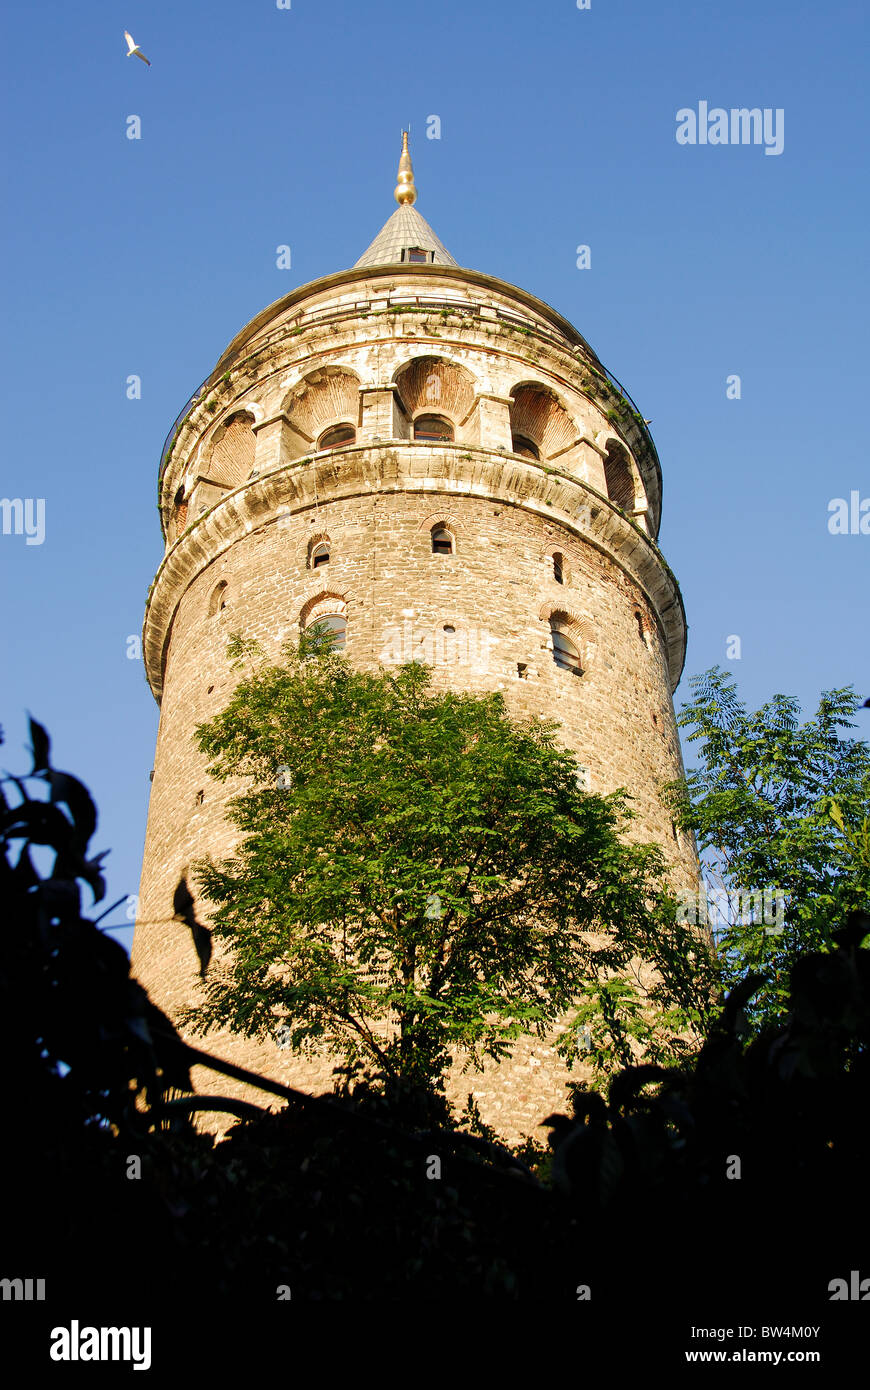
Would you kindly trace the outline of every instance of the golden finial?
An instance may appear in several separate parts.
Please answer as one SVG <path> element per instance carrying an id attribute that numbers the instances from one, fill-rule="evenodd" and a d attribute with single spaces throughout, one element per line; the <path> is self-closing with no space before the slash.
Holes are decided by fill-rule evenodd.
<path id="1" fill-rule="evenodd" d="M 416 201 L 417 192 L 414 182 L 413 170 L 408 145 L 408 131 L 403 131 L 402 135 L 403 143 L 398 172 L 398 180 L 394 195 L 398 205 L 406 204 L 411 205 Z"/>

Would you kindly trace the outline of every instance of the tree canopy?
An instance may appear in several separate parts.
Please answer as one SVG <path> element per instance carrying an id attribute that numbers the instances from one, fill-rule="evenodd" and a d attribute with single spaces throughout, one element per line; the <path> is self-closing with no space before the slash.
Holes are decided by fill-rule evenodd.
<path id="1" fill-rule="evenodd" d="M 269 664 L 253 644 L 235 640 L 234 654 L 247 669 L 226 710 L 196 730 L 214 777 L 243 779 L 228 812 L 241 834 L 232 858 L 194 866 L 203 892 L 213 905 L 213 933 L 232 947 L 205 983 L 205 1001 L 186 1015 L 202 1031 L 217 1023 L 260 1038 L 280 1036 L 296 1050 L 321 1042 L 390 1088 L 437 1091 L 454 1051 L 473 1064 L 504 1056 L 522 1033 L 543 1034 L 585 995 L 585 1003 L 559 1044 L 567 1059 L 597 1050 L 613 1064 L 634 1060 L 633 1037 L 650 1032 L 636 987 L 616 977 L 673 927 L 673 900 L 667 897 L 663 854 L 656 846 L 631 844 L 621 837 L 631 818 L 626 794 L 590 795 L 580 789 L 576 759 L 558 744 L 555 722 L 516 723 L 509 718 L 502 695 L 434 691 L 428 668 L 412 663 L 393 672 L 358 672 L 316 635 L 284 648 L 281 664 Z M 684 1019 L 667 1016 L 665 1032 L 671 1042 Z M 595 1011 L 607 1037 L 589 1027 Z"/>
<path id="2" fill-rule="evenodd" d="M 851 687 L 823 691 L 816 714 L 801 724 L 799 701 L 779 693 L 754 713 L 738 698 L 736 683 L 729 673 L 716 667 L 689 680 L 694 698 L 679 711 L 678 725 L 688 731 L 688 743 L 699 745 L 699 765 L 688 772 L 685 784 L 672 784 L 669 795 L 681 825 L 695 833 L 715 907 L 712 915 L 726 988 L 734 985 L 750 971 L 763 972 L 764 983 L 747 1007 L 752 1028 L 786 1017 L 789 970 L 807 952 L 832 950 L 833 935 L 855 909 L 866 908 L 870 892 L 870 749 L 865 742 L 841 735 L 852 727 L 860 702 Z M 767 892 L 767 901 L 779 900 L 775 914 L 746 911 L 749 894 Z"/>

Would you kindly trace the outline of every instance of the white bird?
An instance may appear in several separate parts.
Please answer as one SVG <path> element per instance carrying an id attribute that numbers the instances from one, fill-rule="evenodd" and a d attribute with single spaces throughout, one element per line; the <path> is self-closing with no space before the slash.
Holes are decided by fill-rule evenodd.
<path id="1" fill-rule="evenodd" d="M 151 66 L 150 62 L 138 46 L 129 32 L 124 31 L 124 36 L 127 42 L 128 48 L 127 57 L 135 56 L 141 59 L 146 65 Z"/>

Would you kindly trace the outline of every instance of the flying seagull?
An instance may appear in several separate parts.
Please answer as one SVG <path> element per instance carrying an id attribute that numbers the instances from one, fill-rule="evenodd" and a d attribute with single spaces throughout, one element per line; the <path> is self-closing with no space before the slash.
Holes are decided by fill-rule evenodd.
<path id="1" fill-rule="evenodd" d="M 129 32 L 124 31 L 124 36 L 127 42 L 128 48 L 127 57 L 135 56 L 141 59 L 146 65 L 151 66 L 150 62 L 139 47 L 136 44 L 133 38 Z"/>

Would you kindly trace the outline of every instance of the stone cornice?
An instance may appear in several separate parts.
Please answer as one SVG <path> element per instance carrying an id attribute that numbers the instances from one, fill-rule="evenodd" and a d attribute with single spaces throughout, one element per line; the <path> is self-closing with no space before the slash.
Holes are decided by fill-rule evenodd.
<path id="1" fill-rule="evenodd" d="M 385 293 L 394 288 L 398 279 L 451 280 L 480 286 L 521 302 L 554 325 L 571 342 L 583 347 L 598 363 L 597 355 L 575 327 L 551 306 L 525 290 L 492 276 L 459 267 L 408 264 L 381 267 L 361 267 L 335 273 L 297 288 L 262 310 L 233 338 L 216 365 L 216 373 L 235 357 L 248 340 L 271 320 L 307 299 L 357 281 L 387 280 Z"/>
<path id="2" fill-rule="evenodd" d="M 527 459 L 475 446 L 399 441 L 389 444 L 347 446 L 315 458 L 285 464 L 236 488 L 195 521 L 166 553 L 149 592 L 143 631 L 143 652 L 148 680 L 158 701 L 162 691 L 164 655 L 178 605 L 194 578 L 242 537 L 288 514 L 303 512 L 325 502 L 384 493 L 411 492 L 473 497 L 503 506 L 518 506 L 558 525 L 603 553 L 641 588 L 660 620 L 673 690 L 679 679 L 685 658 L 686 626 L 682 600 L 677 582 L 655 543 L 635 522 L 587 483 Z"/>

